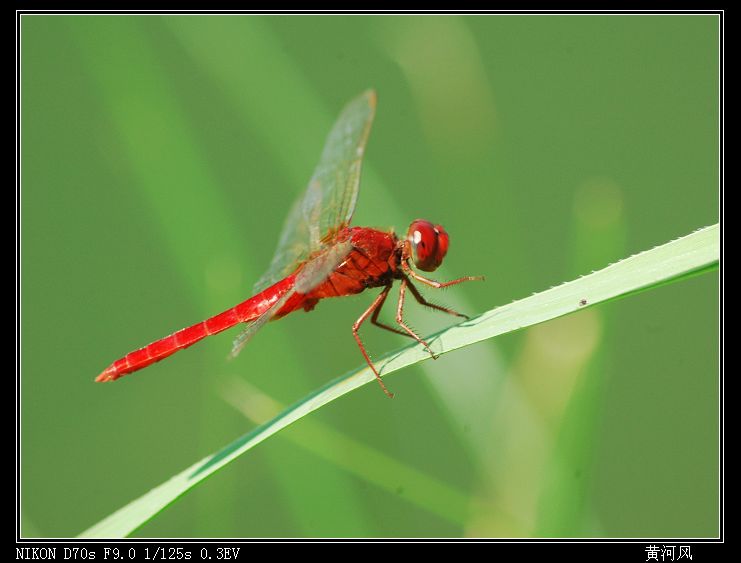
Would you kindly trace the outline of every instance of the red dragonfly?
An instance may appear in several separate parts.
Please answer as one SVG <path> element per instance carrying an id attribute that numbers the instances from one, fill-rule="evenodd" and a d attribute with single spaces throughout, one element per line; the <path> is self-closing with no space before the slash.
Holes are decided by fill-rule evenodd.
<path id="1" fill-rule="evenodd" d="M 311 311 L 321 299 L 356 294 L 368 288 L 384 288 L 353 325 L 352 332 L 362 354 L 386 395 L 392 397 L 371 360 L 359 336 L 359 328 L 369 318 L 376 326 L 415 339 L 436 359 L 429 345 L 404 322 L 403 311 L 406 289 L 422 305 L 460 317 L 468 317 L 451 309 L 428 302 L 412 283 L 412 279 L 437 289 L 484 277 L 469 276 L 442 283 L 425 277 L 412 270 L 411 263 L 424 272 L 434 271 L 440 265 L 448 250 L 449 237 L 443 227 L 424 220 L 413 220 L 405 238 L 398 238 L 393 232 L 349 225 L 356 204 L 362 161 L 376 106 L 376 94 L 371 89 L 350 102 L 344 109 L 329 134 L 319 162 L 306 190 L 290 210 L 269 269 L 255 285 L 255 295 L 237 306 L 199 323 L 179 331 L 128 354 L 110 365 L 96 378 L 97 382 L 112 381 L 150 365 L 194 344 L 207 336 L 219 333 L 239 323 L 248 324 L 235 341 L 231 353 L 233 358 L 264 324 L 300 309 Z M 395 280 L 401 280 L 396 316 L 397 328 L 379 322 L 378 316 Z"/>

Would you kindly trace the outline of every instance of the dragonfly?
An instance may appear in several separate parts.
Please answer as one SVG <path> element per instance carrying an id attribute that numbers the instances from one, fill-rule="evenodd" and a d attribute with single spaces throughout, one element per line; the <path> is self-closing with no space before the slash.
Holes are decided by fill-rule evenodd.
<path id="1" fill-rule="evenodd" d="M 359 329 L 368 318 L 377 327 L 414 339 L 436 360 L 437 356 L 431 349 L 430 345 L 405 322 L 403 312 L 407 290 L 423 306 L 459 317 L 469 317 L 452 309 L 427 301 L 412 281 L 437 289 L 475 280 L 483 280 L 483 276 L 467 276 L 445 282 L 435 281 L 415 271 L 432 272 L 440 266 L 449 248 L 449 235 L 441 225 L 420 218 L 412 222 L 404 238 L 397 237 L 393 230 L 349 226 L 358 197 L 362 163 L 378 99 L 374 90 L 367 90 L 346 105 L 328 135 L 320 160 L 306 189 L 293 205 L 284 224 L 277 248 L 267 271 L 255 284 L 253 296 L 238 305 L 194 325 L 180 330 L 128 354 L 110 365 L 96 378 L 96 382 L 108 382 L 144 368 L 194 344 L 204 338 L 221 332 L 238 324 L 246 325 L 234 342 L 230 356 L 234 357 L 268 321 L 277 320 L 297 310 L 312 311 L 321 299 L 358 294 L 368 288 L 383 288 L 371 304 L 352 325 L 352 334 L 364 358 L 385 394 L 392 397 L 361 340 Z M 396 311 L 396 326 L 391 326 L 379 320 L 379 313 L 396 281 L 400 282 Z"/>

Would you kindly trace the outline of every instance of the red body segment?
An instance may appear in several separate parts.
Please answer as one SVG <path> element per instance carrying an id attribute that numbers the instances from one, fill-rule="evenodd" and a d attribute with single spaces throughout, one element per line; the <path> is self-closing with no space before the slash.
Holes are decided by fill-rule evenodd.
<path id="1" fill-rule="evenodd" d="M 392 233 L 369 228 L 354 227 L 349 228 L 338 234 L 338 240 L 345 240 L 349 237 L 352 244 L 352 250 L 343 262 L 330 274 L 326 280 L 306 295 L 306 299 L 319 299 L 357 294 L 367 288 L 384 286 L 395 277 L 398 270 L 401 257 L 397 249 L 398 238 Z"/>
<path id="2" fill-rule="evenodd" d="M 398 271 L 400 255 L 397 251 L 397 239 L 395 234 L 368 228 L 354 227 L 344 229 L 337 234 L 335 240 L 351 240 L 353 247 L 346 259 L 321 283 L 307 294 L 294 293 L 272 319 L 277 319 L 299 309 L 312 310 L 320 299 L 357 294 L 370 287 L 384 286 L 395 277 Z M 257 318 L 293 288 L 299 268 L 296 272 L 240 304 L 230 309 L 192 326 L 185 328 L 126 355 L 112 364 L 99 375 L 96 382 L 111 381 L 148 366 L 192 345 L 206 337 L 223 331 L 240 323 L 249 323 Z"/>
<path id="3" fill-rule="evenodd" d="M 128 354 L 110 365 L 96 378 L 97 382 L 113 381 L 125 375 L 146 367 L 198 342 L 207 336 L 219 333 L 241 322 L 250 322 L 256 318 L 293 287 L 295 276 L 291 275 L 280 282 L 234 307 L 197 324 L 180 330 L 149 345 Z"/>

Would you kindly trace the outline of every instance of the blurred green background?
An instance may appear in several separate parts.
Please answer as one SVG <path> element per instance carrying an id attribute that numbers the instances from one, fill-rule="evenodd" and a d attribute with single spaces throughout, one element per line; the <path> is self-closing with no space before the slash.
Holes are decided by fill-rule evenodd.
<path id="1" fill-rule="evenodd" d="M 265 328 L 235 361 L 225 361 L 235 332 L 216 336 L 116 384 L 92 384 L 100 370 L 127 352 L 243 301 L 270 260 L 287 210 L 310 178 L 331 125 L 345 102 L 372 86 L 380 95 L 354 224 L 404 229 L 417 216 L 442 223 L 451 235 L 451 250 L 438 278 L 484 273 L 488 280 L 426 295 L 474 315 L 718 221 L 718 20 L 709 16 L 262 17 L 252 16 L 27 16 L 22 16 L 22 284 L 21 471 L 22 533 L 26 536 L 71 536 L 252 428 L 272 411 L 260 392 L 285 405 L 363 362 L 349 329 L 373 295 L 323 302 L 309 315 L 298 313 Z M 718 531 L 718 279 L 715 273 L 623 299 L 430 361 L 387 379 L 397 398 L 389 401 L 373 383 L 280 433 L 210 479 L 137 532 L 137 536 L 716 536 Z M 368 326 L 362 334 L 376 356 L 408 343 L 403 339 Z M 408 319 L 423 334 L 447 325 L 451 320 L 409 304 Z"/>

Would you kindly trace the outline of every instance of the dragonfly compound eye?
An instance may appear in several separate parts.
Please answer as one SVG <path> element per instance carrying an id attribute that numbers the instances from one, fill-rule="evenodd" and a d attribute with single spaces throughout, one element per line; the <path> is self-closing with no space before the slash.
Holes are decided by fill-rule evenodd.
<path id="1" fill-rule="evenodd" d="M 424 271 L 433 271 L 439 267 L 443 260 L 447 252 L 449 244 L 449 236 L 442 226 L 438 225 L 433 225 L 431 222 L 423 220 L 415 220 L 410 226 L 408 233 L 407 238 L 411 246 L 413 260 L 417 268 Z"/>

